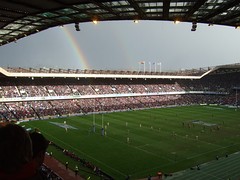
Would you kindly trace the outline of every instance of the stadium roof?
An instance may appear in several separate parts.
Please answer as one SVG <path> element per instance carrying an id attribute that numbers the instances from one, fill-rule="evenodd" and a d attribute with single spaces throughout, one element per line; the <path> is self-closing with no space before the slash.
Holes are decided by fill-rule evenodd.
<path id="1" fill-rule="evenodd" d="M 0 45 L 3 45 L 46 29 L 57 26 L 61 26 L 65 24 L 75 23 L 78 27 L 78 23 L 95 21 L 127 20 L 154 20 L 177 21 L 189 22 L 192 23 L 192 30 L 196 29 L 195 23 L 206 23 L 210 25 L 216 24 L 221 25 L 231 26 L 236 28 L 240 26 L 240 0 L 122 0 L 118 1 L 102 0 L 93 0 L 89 1 L 85 0 L 34 0 L 30 1 L 22 0 L 0 0 Z"/>
<path id="2" fill-rule="evenodd" d="M 172 72 L 154 72 L 132 71 L 121 71 L 99 70 L 95 70 L 63 69 L 43 68 L 37 69 L 31 68 L 27 69 L 19 67 L 20 68 L 4 68 L 0 67 L 0 77 L 9 77 L 9 78 L 13 77 L 18 78 L 18 77 L 39 78 L 53 78 L 57 77 L 58 78 L 111 78 L 115 79 L 118 78 L 122 79 L 126 78 L 132 79 L 130 78 L 143 79 L 200 79 L 210 74 L 220 74 L 235 73 L 240 72 L 240 63 L 232 64 L 222 65 L 210 68 L 211 67 L 197 69 L 187 70 Z"/>

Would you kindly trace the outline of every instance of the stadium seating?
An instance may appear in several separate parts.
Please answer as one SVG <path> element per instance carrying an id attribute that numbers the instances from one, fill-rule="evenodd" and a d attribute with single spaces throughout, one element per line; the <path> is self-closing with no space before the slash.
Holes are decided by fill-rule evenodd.
<path id="1" fill-rule="evenodd" d="M 80 80 L 76 78 L 67 79 L 63 78 L 53 79 L 55 78 L 36 78 L 29 81 L 29 78 L 23 78 L 19 77 L 14 79 L 6 77 L 1 78 L 0 91 L 0 117 L 2 121 L 13 120 L 44 119 L 52 116 L 56 117 L 63 116 L 87 114 L 87 113 L 105 111 L 121 111 L 133 109 L 167 106 L 176 105 L 206 104 L 239 105 L 239 96 L 235 96 L 237 92 L 236 88 L 240 87 L 239 80 L 239 72 L 223 73 L 207 75 L 202 78 L 197 80 L 189 79 L 132 79 L 115 79 L 81 78 Z M 41 69 L 38 71 L 35 69 L 9 68 L 8 71 L 15 72 L 29 72 L 66 73 L 76 73 L 79 71 L 67 70 Z M 92 72 L 84 71 L 84 73 L 117 73 L 112 71 L 96 71 Z M 120 74 L 125 72 L 116 72 Z M 178 72 L 182 75 L 184 72 Z"/>

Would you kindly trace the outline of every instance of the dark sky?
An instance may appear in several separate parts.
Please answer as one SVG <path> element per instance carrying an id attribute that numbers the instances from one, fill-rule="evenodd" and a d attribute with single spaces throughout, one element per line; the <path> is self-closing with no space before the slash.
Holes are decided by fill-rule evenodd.
<path id="1" fill-rule="evenodd" d="M 175 24 L 172 22 L 150 21 L 140 21 L 137 25 L 131 21 L 116 21 L 114 22 L 100 22 L 96 25 L 92 23 L 84 23 L 80 24 L 80 32 L 75 31 L 74 24 L 66 25 L 63 27 L 55 27 L 19 40 L 15 43 L 11 43 L 0 47 L 0 66 L 4 67 L 8 66 L 15 67 L 32 67 L 37 68 L 44 67 L 82 69 L 99 69 L 122 70 L 143 70 L 144 65 L 138 63 L 145 60 L 145 71 L 155 71 L 155 65 L 158 72 L 160 68 L 160 61 L 162 70 L 173 70 L 197 68 L 227 64 L 240 62 L 240 30 L 231 27 L 221 26 L 209 26 L 205 24 L 199 24 L 195 32 L 191 32 L 191 23 L 183 23 Z"/>

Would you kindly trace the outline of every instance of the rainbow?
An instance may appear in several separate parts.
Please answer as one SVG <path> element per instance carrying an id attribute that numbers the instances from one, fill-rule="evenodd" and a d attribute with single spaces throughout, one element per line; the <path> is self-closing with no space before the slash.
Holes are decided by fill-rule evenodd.
<path id="1" fill-rule="evenodd" d="M 90 67 L 88 63 L 88 61 L 86 57 L 81 49 L 80 45 L 77 41 L 76 39 L 71 32 L 67 27 L 62 27 L 64 28 L 60 28 L 63 30 L 64 34 L 65 35 L 67 40 L 71 46 L 74 53 L 77 57 L 77 58 L 80 62 L 82 66 L 82 69 L 91 69 L 88 67 Z"/>

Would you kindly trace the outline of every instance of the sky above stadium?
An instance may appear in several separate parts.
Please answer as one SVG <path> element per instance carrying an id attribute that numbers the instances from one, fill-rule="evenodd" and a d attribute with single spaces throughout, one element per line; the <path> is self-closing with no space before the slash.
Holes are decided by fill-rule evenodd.
<path id="1" fill-rule="evenodd" d="M 81 31 L 76 31 L 73 23 L 62 27 L 54 27 L 19 40 L 15 43 L 11 43 L 0 47 L 0 67 L 22 67 L 27 68 L 31 67 L 35 68 L 48 67 L 46 68 L 83 69 L 112 70 L 144 70 L 145 65 L 145 71 L 164 71 L 197 68 L 236 63 L 240 63 L 240 30 L 224 26 L 209 26 L 205 24 L 199 24 L 195 32 L 191 32 L 191 23 L 183 23 L 175 24 L 172 22 L 150 21 L 140 21 L 137 25 L 131 21 L 117 21 L 113 22 L 99 22 L 98 24 L 88 23 L 84 23 L 80 24 Z"/>

